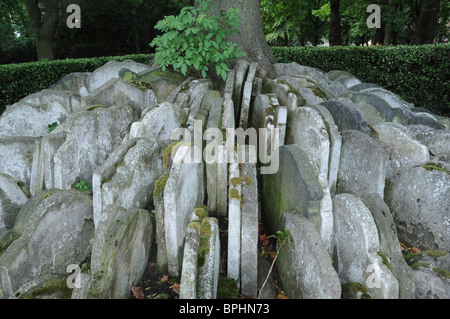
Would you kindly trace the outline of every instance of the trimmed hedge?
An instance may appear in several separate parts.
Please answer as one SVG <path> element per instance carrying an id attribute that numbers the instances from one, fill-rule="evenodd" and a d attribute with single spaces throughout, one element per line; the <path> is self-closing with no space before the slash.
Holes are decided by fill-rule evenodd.
<path id="1" fill-rule="evenodd" d="M 450 46 L 443 44 L 438 45 L 404 46 L 338 47 L 273 47 L 272 51 L 279 62 L 284 63 L 296 62 L 301 65 L 314 67 L 326 72 L 333 70 L 342 70 L 351 73 L 363 82 L 377 84 L 400 96 L 406 101 L 414 103 L 416 107 L 423 107 L 436 114 L 450 116 Z"/>
<path id="2" fill-rule="evenodd" d="M 59 60 L 47 62 L 33 62 L 17 64 L 0 65 L 0 115 L 4 110 L 6 105 L 10 105 L 31 94 L 50 87 L 63 77 L 71 73 L 78 72 L 92 72 L 111 60 L 120 61 L 130 59 L 136 62 L 149 64 L 154 55 L 144 54 L 138 55 L 130 55 L 115 57 L 104 57 L 77 59 Z"/>

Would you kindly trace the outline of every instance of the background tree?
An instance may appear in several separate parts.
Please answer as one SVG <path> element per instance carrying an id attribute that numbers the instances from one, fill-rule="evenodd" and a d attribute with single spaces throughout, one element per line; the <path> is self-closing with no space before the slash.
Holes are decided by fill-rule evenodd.
<path id="1" fill-rule="evenodd" d="M 59 17 L 59 0 L 23 0 L 27 10 L 32 33 L 36 41 L 37 55 L 39 60 L 45 59 L 49 60 L 53 60 L 55 57 L 53 45 L 54 43 L 54 37 Z"/>
<path id="2" fill-rule="evenodd" d="M 341 30 L 340 8 L 340 0 L 330 0 L 330 27 L 329 38 L 330 46 L 341 45 L 342 45 Z"/>

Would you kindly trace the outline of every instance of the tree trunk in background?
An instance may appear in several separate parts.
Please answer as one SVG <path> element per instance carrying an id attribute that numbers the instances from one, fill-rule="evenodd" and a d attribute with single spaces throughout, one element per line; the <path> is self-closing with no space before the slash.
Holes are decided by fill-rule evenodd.
<path id="1" fill-rule="evenodd" d="M 428 1 L 423 1 L 421 4 L 420 11 L 415 28 L 414 33 L 411 40 L 412 44 L 429 44 L 433 43 L 436 33 L 440 8 L 440 0 L 430 0 Z"/>
<path id="2" fill-rule="evenodd" d="M 392 40 L 393 30 L 393 13 L 395 9 L 395 4 L 394 0 L 389 0 L 388 4 L 390 8 L 390 11 L 388 15 L 388 21 L 385 28 L 384 38 L 383 45 L 385 46 L 391 44 Z"/>
<path id="3" fill-rule="evenodd" d="M 340 18 L 340 0 L 330 0 L 330 29 L 329 38 L 330 46 L 342 45 L 341 29 Z"/>
<path id="4" fill-rule="evenodd" d="M 271 50 L 266 41 L 262 26 L 260 7 L 260 0 L 218 0 L 211 2 L 215 5 L 217 5 L 217 10 L 227 10 L 230 8 L 239 8 L 241 11 L 240 35 L 233 36 L 229 39 L 237 44 L 246 54 L 246 58 L 251 61 L 258 62 L 260 75 L 263 77 L 271 77 L 275 76 L 272 64 L 277 62 Z M 214 12 L 213 15 L 218 15 L 218 12 Z"/>
<path id="5" fill-rule="evenodd" d="M 55 58 L 53 45 L 55 33 L 59 16 L 59 0 L 47 0 L 43 1 L 33 0 L 23 0 L 27 10 L 33 35 L 36 40 L 37 52 L 38 60 L 46 59 L 51 60 Z M 39 3 L 41 3 L 42 7 L 39 7 Z M 41 13 L 45 11 L 44 15 Z"/>

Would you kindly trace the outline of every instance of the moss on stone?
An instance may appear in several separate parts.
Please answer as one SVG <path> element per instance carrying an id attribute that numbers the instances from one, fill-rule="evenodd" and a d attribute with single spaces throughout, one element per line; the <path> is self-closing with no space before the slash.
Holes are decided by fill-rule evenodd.
<path id="1" fill-rule="evenodd" d="M 241 178 L 239 177 L 233 177 L 235 178 L 231 178 L 230 181 L 230 182 L 233 187 L 238 187 L 236 186 L 241 185 Z"/>
<path id="2" fill-rule="evenodd" d="M 450 279 L 450 272 L 442 268 L 438 267 L 433 267 L 433 272 L 439 277 L 443 279 Z"/>
<path id="3" fill-rule="evenodd" d="M 231 198 L 236 199 L 242 202 L 242 198 L 239 192 L 236 188 L 232 188 L 229 190 L 228 197 Z"/>
<path id="4" fill-rule="evenodd" d="M 421 267 L 426 268 L 430 266 L 430 264 L 428 263 L 422 262 L 418 262 L 416 263 L 412 263 L 414 264 L 410 265 L 413 270 L 417 270 Z"/>
<path id="5" fill-rule="evenodd" d="M 36 289 L 30 294 L 26 296 L 25 295 L 25 299 L 34 299 L 42 295 L 47 295 L 59 292 L 63 297 L 65 299 L 70 299 L 72 294 L 72 289 L 68 288 L 66 280 L 66 278 L 57 278 L 47 282 L 41 287 Z"/>
<path id="6" fill-rule="evenodd" d="M 209 222 L 210 218 L 205 218 L 201 221 L 200 238 L 199 242 L 198 259 L 198 268 L 200 268 L 204 265 L 206 256 L 210 251 L 210 238 L 212 234 L 211 226 Z"/>
<path id="7" fill-rule="evenodd" d="M 218 283 L 217 295 L 217 299 L 235 299 L 237 298 L 238 290 L 237 283 L 235 279 L 234 278 L 224 277 L 220 277 Z"/>
<path id="8" fill-rule="evenodd" d="M 381 257 L 383 261 L 383 264 L 389 269 L 391 269 L 391 266 L 387 257 L 383 252 L 379 251 L 378 250 L 377 255 Z"/>
<path id="9" fill-rule="evenodd" d="M 158 198 L 163 195 L 164 189 L 166 184 L 169 177 L 169 175 L 168 174 L 164 174 L 160 176 L 160 177 L 155 183 L 155 187 L 153 193 L 153 195 L 155 199 Z"/>
<path id="10" fill-rule="evenodd" d="M 360 283 L 356 282 L 347 282 L 349 283 L 342 284 L 342 299 L 355 299 L 358 293 L 362 293 L 361 298 L 362 299 L 370 299 L 372 298 L 368 292 L 368 288 Z"/>
<path id="11" fill-rule="evenodd" d="M 444 168 L 443 168 L 441 163 L 428 162 L 421 166 L 421 167 L 427 170 L 427 171 L 431 171 L 436 170 L 442 171 L 447 173 L 450 174 L 450 171 Z"/>
<path id="12" fill-rule="evenodd" d="M 177 141 L 172 143 L 165 148 L 163 152 L 163 166 L 164 168 L 168 168 L 169 160 L 172 153 L 172 151 L 173 147 L 179 143 L 181 142 Z"/>
<path id="13" fill-rule="evenodd" d="M 327 96 L 326 95 L 320 88 L 316 87 L 312 87 L 311 89 L 314 95 L 315 95 L 324 100 L 327 100 Z"/>
<path id="14" fill-rule="evenodd" d="M 253 181 L 252 178 L 246 175 L 243 175 L 242 177 L 242 181 L 248 186 L 250 186 L 251 185 Z"/>
<path id="15" fill-rule="evenodd" d="M 108 108 L 111 106 L 101 105 L 96 105 L 92 106 L 88 108 L 87 107 L 87 111 L 89 111 L 89 112 L 94 110 L 98 108 Z"/>
<path id="16" fill-rule="evenodd" d="M 208 217 L 209 213 L 208 207 L 203 205 L 194 209 L 194 214 L 198 217 L 200 221 L 207 217 Z"/>

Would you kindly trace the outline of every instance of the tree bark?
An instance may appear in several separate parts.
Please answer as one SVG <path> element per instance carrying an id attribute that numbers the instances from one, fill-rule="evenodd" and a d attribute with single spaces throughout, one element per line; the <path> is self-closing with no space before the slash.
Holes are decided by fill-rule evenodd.
<path id="1" fill-rule="evenodd" d="M 261 19 L 260 4 L 260 0 L 218 0 L 211 3 L 217 6 L 216 12 L 212 14 L 217 15 L 220 10 L 227 10 L 230 8 L 239 8 L 241 12 L 240 34 L 235 36 L 230 36 L 229 40 L 235 42 L 246 54 L 246 59 L 259 63 L 259 72 L 261 77 L 274 77 L 275 73 L 272 65 L 277 62 L 272 52 L 265 39 Z M 196 0 L 196 4 L 200 1 Z"/>
<path id="2" fill-rule="evenodd" d="M 340 18 L 340 0 L 330 0 L 330 29 L 329 38 L 330 46 L 342 45 L 341 29 Z"/>
<path id="3" fill-rule="evenodd" d="M 393 13 L 395 9 L 395 4 L 394 0 L 389 0 L 388 4 L 389 6 L 389 11 L 390 11 L 388 15 L 388 21 L 386 25 L 385 30 L 383 45 L 385 46 L 391 44 L 392 40 L 393 30 Z"/>
<path id="4" fill-rule="evenodd" d="M 29 16 L 31 29 L 36 41 L 38 60 L 46 59 L 49 60 L 54 60 L 55 56 L 53 46 L 54 38 L 59 16 L 59 0 L 47 0 L 43 1 L 33 0 L 23 0 Z M 39 3 L 43 4 L 40 8 Z M 42 14 L 44 10 L 46 14 Z"/>
<path id="5" fill-rule="evenodd" d="M 420 11 L 412 38 L 412 44 L 429 44 L 433 43 L 436 33 L 440 8 L 440 0 L 432 0 L 430 1 L 422 1 L 420 8 Z"/>

